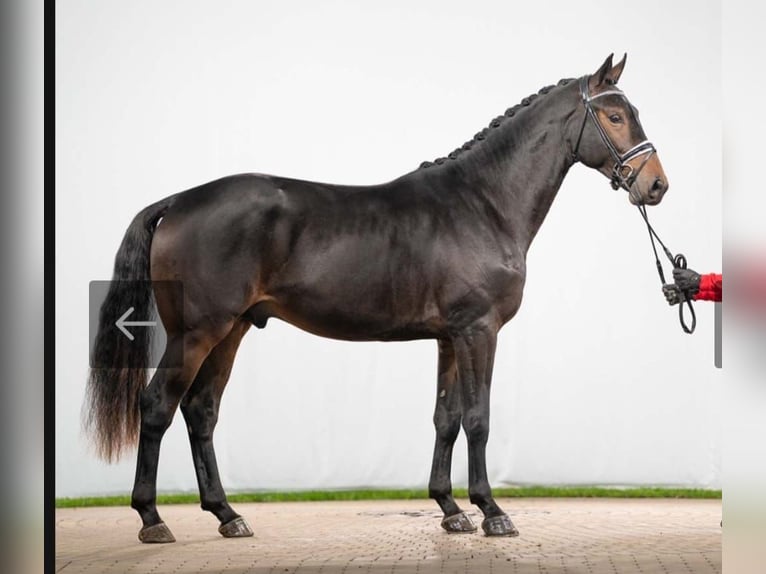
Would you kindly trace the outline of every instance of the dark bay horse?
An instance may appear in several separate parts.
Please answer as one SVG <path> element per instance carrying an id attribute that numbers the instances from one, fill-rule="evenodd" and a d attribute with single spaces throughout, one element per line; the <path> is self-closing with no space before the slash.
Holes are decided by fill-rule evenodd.
<path id="1" fill-rule="evenodd" d="M 569 169 L 578 161 L 601 172 L 636 205 L 656 205 L 669 186 L 653 145 L 647 141 L 635 109 L 616 86 L 626 59 L 614 66 L 611 54 L 594 74 L 548 86 L 506 111 L 460 148 L 390 182 L 373 186 L 333 185 L 259 174 L 234 175 L 173 195 L 143 209 L 131 223 L 115 258 L 114 286 L 103 307 L 135 306 L 137 317 L 148 312 L 154 299 L 168 338 L 165 354 L 148 387 L 144 368 L 90 369 L 86 412 L 101 455 L 109 461 L 138 440 L 137 467 L 131 505 L 144 522 L 138 538 L 144 542 L 170 542 L 175 539 L 156 511 L 156 479 L 161 439 L 180 404 L 189 434 L 202 505 L 220 520 L 219 532 L 226 537 L 252 536 L 248 523 L 229 506 L 220 481 L 212 439 L 220 402 L 240 341 L 252 324 L 262 329 L 273 316 L 319 336 L 356 341 L 399 341 L 434 338 L 438 343 L 438 377 L 434 420 L 436 435 L 429 491 L 444 512 L 443 528 L 450 532 L 472 532 L 477 529 L 453 498 L 450 477 L 453 444 L 462 426 L 469 449 L 469 498 L 485 515 L 481 526 L 487 535 L 518 535 L 518 531 L 493 498 L 484 461 L 489 429 L 490 387 L 498 331 L 520 308 L 526 271 L 525 256 Z M 93 354 L 146 354 L 148 345 L 139 340 L 110 346 L 98 342 L 112 325 L 103 316 Z M 160 287 L 128 288 L 131 280 L 180 281 L 183 285 L 182 301 Z M 166 358 L 172 354 L 183 356 L 177 365 Z"/>

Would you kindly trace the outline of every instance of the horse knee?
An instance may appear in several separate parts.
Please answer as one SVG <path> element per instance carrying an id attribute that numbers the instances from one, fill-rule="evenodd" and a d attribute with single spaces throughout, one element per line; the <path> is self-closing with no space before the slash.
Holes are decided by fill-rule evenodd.
<path id="1" fill-rule="evenodd" d="M 472 413 L 468 412 L 463 418 L 463 426 L 467 439 L 470 444 L 486 444 L 489 434 L 489 424 L 488 417 L 483 413 Z"/>
<path id="2" fill-rule="evenodd" d="M 454 443 L 460 431 L 461 425 L 461 421 L 460 416 L 441 417 L 437 415 L 434 419 L 434 425 L 436 430 L 436 434 L 439 439 L 448 443 Z"/>

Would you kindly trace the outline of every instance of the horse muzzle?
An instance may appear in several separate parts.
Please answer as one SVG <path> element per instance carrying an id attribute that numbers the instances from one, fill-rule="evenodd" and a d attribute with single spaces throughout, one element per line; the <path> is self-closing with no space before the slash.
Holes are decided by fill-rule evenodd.
<path id="1" fill-rule="evenodd" d="M 656 176 L 655 178 L 643 187 L 637 182 L 632 185 L 628 190 L 630 203 L 634 205 L 646 205 L 653 206 L 659 204 L 664 196 L 668 188 L 668 184 L 663 177 Z"/>
<path id="2" fill-rule="evenodd" d="M 615 165 L 612 180 L 613 187 L 622 187 L 629 192 L 629 200 L 634 205 L 656 205 L 660 203 L 668 189 L 669 185 L 662 166 L 652 146 L 651 152 L 644 157 L 640 164 L 635 169 L 631 162 L 619 163 Z"/>

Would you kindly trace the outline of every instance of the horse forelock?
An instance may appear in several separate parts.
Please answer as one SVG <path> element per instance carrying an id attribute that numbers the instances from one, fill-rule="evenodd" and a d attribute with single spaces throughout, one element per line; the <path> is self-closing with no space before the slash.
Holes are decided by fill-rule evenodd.
<path id="1" fill-rule="evenodd" d="M 517 104 L 509 108 L 501 115 L 494 118 L 487 126 L 477 133 L 469 140 L 462 145 L 443 157 L 440 157 L 432 161 L 425 161 L 421 163 L 418 169 L 423 169 L 442 164 L 450 160 L 454 160 L 464 152 L 471 149 L 485 140 L 490 131 L 496 129 L 515 116 L 521 109 L 530 105 L 537 97 L 547 94 L 556 87 L 561 86 L 565 86 L 573 81 L 573 78 L 563 78 L 555 85 L 549 85 L 542 88 L 536 92 L 524 98 Z"/>

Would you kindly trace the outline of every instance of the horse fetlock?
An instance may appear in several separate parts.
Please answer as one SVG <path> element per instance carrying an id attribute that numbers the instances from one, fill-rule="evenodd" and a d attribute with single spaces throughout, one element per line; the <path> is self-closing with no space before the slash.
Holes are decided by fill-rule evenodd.
<path id="1" fill-rule="evenodd" d="M 436 500 L 447 497 L 452 495 L 452 486 L 449 479 L 438 479 L 436 480 L 432 480 L 429 484 L 429 498 Z"/>
<path id="2" fill-rule="evenodd" d="M 142 488 L 137 486 L 132 493 L 130 505 L 134 510 L 141 511 L 149 506 L 153 497 L 149 491 L 148 493 L 148 489 Z"/>
<path id="3" fill-rule="evenodd" d="M 152 524 L 160 522 L 159 516 L 156 510 L 156 497 L 153 490 L 146 488 L 144 489 L 135 489 L 131 497 L 131 501 L 130 506 L 140 514 L 144 524 Z"/>
<path id="4" fill-rule="evenodd" d="M 469 486 L 469 499 L 471 503 L 481 506 L 492 501 L 492 491 L 488 482 L 484 481 L 481 481 Z"/>
<path id="5" fill-rule="evenodd" d="M 229 507 L 228 503 L 225 496 L 213 498 L 206 496 L 202 498 L 200 503 L 201 509 L 207 511 L 211 512 L 215 514 Z"/>

